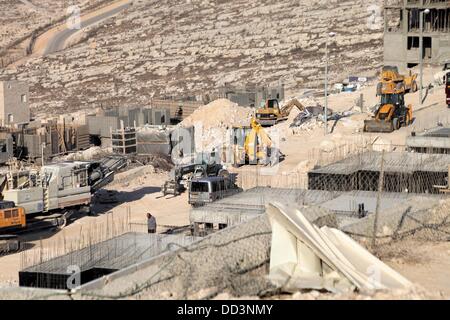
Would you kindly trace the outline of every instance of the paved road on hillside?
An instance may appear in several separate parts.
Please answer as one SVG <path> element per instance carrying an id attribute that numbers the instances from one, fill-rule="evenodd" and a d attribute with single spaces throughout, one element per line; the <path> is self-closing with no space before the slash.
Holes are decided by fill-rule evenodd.
<path id="1" fill-rule="evenodd" d="M 54 35 L 54 36 L 49 42 L 44 52 L 44 56 L 45 55 L 57 52 L 64 49 L 64 45 L 68 38 L 80 30 L 78 29 L 67 29 L 67 28 Z M 101 21 L 109 18 L 115 15 L 129 7 L 131 3 L 127 3 L 111 10 L 98 15 L 86 20 L 81 23 L 81 29 L 85 28 Z"/>

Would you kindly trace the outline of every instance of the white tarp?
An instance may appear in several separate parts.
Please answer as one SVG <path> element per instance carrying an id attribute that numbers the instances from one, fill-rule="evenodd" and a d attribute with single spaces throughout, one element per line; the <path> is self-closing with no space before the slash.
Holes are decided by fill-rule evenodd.
<path id="1" fill-rule="evenodd" d="M 356 242 L 339 230 L 327 227 L 320 228 L 310 223 L 300 211 L 295 208 L 285 206 L 278 203 L 268 205 L 267 211 L 272 227 L 272 240 L 270 270 L 270 278 L 272 282 L 288 291 L 295 291 L 301 289 L 325 289 L 332 292 L 354 290 L 405 289 L 413 285 L 409 281 L 378 259 Z"/>

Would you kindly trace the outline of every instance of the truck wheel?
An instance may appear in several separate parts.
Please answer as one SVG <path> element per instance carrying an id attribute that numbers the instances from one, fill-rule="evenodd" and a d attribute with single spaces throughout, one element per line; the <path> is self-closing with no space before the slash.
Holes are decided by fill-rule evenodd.
<path id="1" fill-rule="evenodd" d="M 394 118 L 393 121 L 393 126 L 394 130 L 399 130 L 400 128 L 400 122 L 398 118 Z"/>

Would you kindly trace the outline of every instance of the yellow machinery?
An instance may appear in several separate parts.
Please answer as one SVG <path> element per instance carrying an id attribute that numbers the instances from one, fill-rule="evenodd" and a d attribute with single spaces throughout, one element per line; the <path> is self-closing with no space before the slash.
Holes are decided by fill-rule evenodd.
<path id="1" fill-rule="evenodd" d="M 21 207 L 15 207 L 15 204 L 13 202 L 5 201 L 0 201 L 0 254 L 2 254 L 16 251 L 20 249 L 20 241 L 16 235 L 8 235 L 4 233 L 14 230 L 20 230 L 26 228 L 26 215 L 25 210 Z"/>
<path id="2" fill-rule="evenodd" d="M 243 127 L 233 128 L 234 148 L 234 154 L 233 165 L 238 166 L 246 164 L 250 164 L 257 165 L 255 164 L 272 165 L 279 161 L 281 155 L 279 151 L 275 148 L 272 140 L 259 122 L 254 118 L 252 118 L 250 127 Z"/>
<path id="3" fill-rule="evenodd" d="M 0 201 L 0 253 L 18 250 L 20 243 L 17 237 L 19 233 L 51 228 L 61 228 L 71 221 L 78 212 L 84 211 L 89 212 L 93 194 L 106 185 L 113 181 L 115 172 L 126 166 L 127 162 L 126 158 L 118 157 L 109 157 L 100 161 L 82 162 L 78 161 L 58 163 L 46 165 L 37 170 L 31 169 L 10 170 L 5 176 L 0 176 L 0 186 L 2 201 Z M 8 236 L 7 232 L 13 234 Z"/>
<path id="4" fill-rule="evenodd" d="M 26 217 L 25 210 L 21 207 L 15 207 L 14 202 L 8 202 L 2 201 L 0 204 L 0 231 L 5 231 L 9 229 L 14 229 L 18 228 L 21 229 L 26 227 Z"/>
<path id="5" fill-rule="evenodd" d="M 266 101 L 264 108 L 259 108 L 256 112 L 256 118 L 259 123 L 263 126 L 272 126 L 278 123 L 287 119 L 292 109 L 296 106 L 301 112 L 306 108 L 296 99 L 291 100 L 288 104 L 281 108 L 277 99 L 271 99 Z"/>
<path id="6" fill-rule="evenodd" d="M 364 124 L 364 132 L 392 132 L 399 129 L 402 126 L 407 126 L 411 124 L 413 118 L 412 105 L 405 106 L 405 91 L 404 86 L 399 86 L 394 83 L 389 83 L 384 86 L 380 96 L 380 105 L 375 114 L 374 118 L 370 120 L 366 120 Z"/>
<path id="7" fill-rule="evenodd" d="M 417 78 L 417 74 L 412 74 L 410 70 L 409 76 L 404 76 L 400 74 L 397 67 L 391 66 L 384 66 L 381 73 L 380 80 L 378 84 L 377 91 L 377 96 L 382 95 L 383 91 L 388 90 L 393 84 L 398 91 L 404 89 L 405 93 L 414 92 L 418 91 Z"/>

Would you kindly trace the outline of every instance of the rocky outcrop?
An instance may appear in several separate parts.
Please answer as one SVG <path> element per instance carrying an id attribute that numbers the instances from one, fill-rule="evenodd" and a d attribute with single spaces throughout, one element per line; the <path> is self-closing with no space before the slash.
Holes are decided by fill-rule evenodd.
<path id="1" fill-rule="evenodd" d="M 325 42 L 329 31 L 337 32 L 337 36 L 330 41 L 330 78 L 337 82 L 351 74 L 364 75 L 382 64 L 382 29 L 373 13 L 373 5 L 362 0 L 311 0 L 307 1 L 287 0 L 174 1 L 135 1 L 132 6 L 100 27 L 85 30 L 85 41 L 64 52 L 33 60 L 4 76 L 16 77 L 30 82 L 32 86 L 32 105 L 36 111 L 50 113 L 109 105 L 146 105 L 152 97 L 196 96 L 208 93 L 212 95 L 217 88 L 227 82 L 238 84 L 250 82 L 261 84 L 282 81 L 290 92 L 294 92 L 301 88 L 323 86 Z M 376 0 L 374 5 L 381 5 L 382 0 Z"/>

